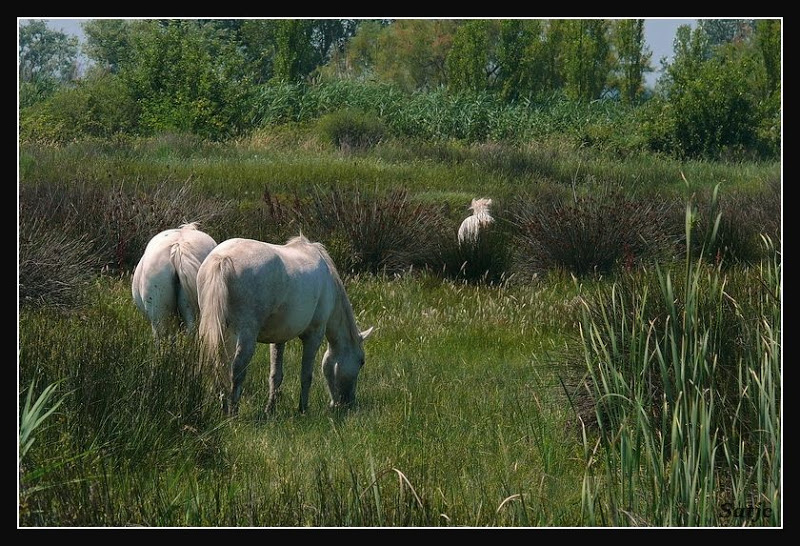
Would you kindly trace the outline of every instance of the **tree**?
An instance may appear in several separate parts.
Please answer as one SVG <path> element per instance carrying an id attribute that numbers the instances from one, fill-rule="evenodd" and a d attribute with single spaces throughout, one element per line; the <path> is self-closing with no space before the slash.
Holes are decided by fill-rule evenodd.
<path id="1" fill-rule="evenodd" d="M 377 20 L 368 20 L 360 23 L 354 34 L 341 49 L 334 52 L 332 58 L 327 67 L 329 71 L 338 76 L 351 76 L 359 78 L 373 75 L 379 52 L 379 37 L 386 24 Z"/>
<path id="2" fill-rule="evenodd" d="M 395 21 L 381 30 L 378 40 L 378 49 L 375 64 L 375 72 L 382 79 L 392 82 L 409 91 L 439 87 L 447 83 L 446 59 L 452 44 L 453 36 L 460 22 L 452 20 L 416 20 L 412 19 Z"/>
<path id="3" fill-rule="evenodd" d="M 767 96 L 772 96 L 780 93 L 781 85 L 781 21 L 776 19 L 766 19 L 757 21 L 755 33 L 757 46 L 762 58 L 765 71 L 766 87 L 766 92 Z"/>
<path id="4" fill-rule="evenodd" d="M 220 138 L 237 132 L 247 118 L 246 113 L 251 103 L 248 96 L 252 89 L 252 81 L 246 69 L 246 63 L 241 50 L 225 29 L 188 20 L 171 20 L 163 21 L 150 20 L 139 22 L 142 26 L 132 35 L 130 56 L 120 68 L 119 75 L 141 109 L 139 126 L 145 132 L 157 132 L 167 130 L 191 132 L 211 138 Z"/>
<path id="5" fill-rule="evenodd" d="M 498 35 L 496 62 L 498 67 L 497 88 L 502 98 L 507 101 L 517 99 L 524 95 L 552 91 L 553 81 L 548 70 L 550 60 L 545 35 L 545 23 L 540 20 L 506 20 L 501 22 Z"/>
<path id="6" fill-rule="evenodd" d="M 489 41 L 489 22 L 485 20 L 471 20 L 458 27 L 453 37 L 452 44 L 447 56 L 446 63 L 449 76 L 448 83 L 450 88 L 457 91 L 470 91 L 477 92 L 485 90 L 488 86 L 489 66 L 490 62 L 489 55 L 490 48 Z"/>
<path id="7" fill-rule="evenodd" d="M 612 28 L 612 35 L 617 57 L 617 84 L 622 100 L 626 102 L 633 102 L 639 98 L 643 91 L 643 81 L 645 73 L 653 70 L 650 64 L 652 54 L 646 45 L 644 33 L 644 19 L 624 19 L 616 22 Z"/>
<path id="8" fill-rule="evenodd" d="M 334 54 L 338 54 L 342 53 L 347 43 L 356 33 L 360 25 L 360 21 L 353 19 L 321 19 L 312 21 L 311 44 L 313 52 L 313 61 L 317 67 L 328 63 Z"/>
<path id="9" fill-rule="evenodd" d="M 276 40 L 277 20 L 251 19 L 249 20 L 239 20 L 234 28 L 236 40 L 244 56 L 247 65 L 247 69 L 254 82 L 258 84 L 268 82 L 274 76 L 274 59 L 277 47 Z"/>
<path id="10" fill-rule="evenodd" d="M 664 106 L 658 116 L 658 123 L 662 128 L 666 147 L 684 157 L 699 157 L 715 159 L 724 155 L 735 157 L 773 154 L 779 142 L 779 110 L 764 104 L 763 92 L 758 91 L 765 72 L 762 58 L 754 45 L 753 35 L 745 31 L 736 34 L 732 28 L 747 28 L 747 25 L 713 25 L 707 22 L 693 30 L 687 26 L 679 26 L 675 41 L 673 62 L 667 66 L 659 83 Z"/>
<path id="11" fill-rule="evenodd" d="M 662 91 L 668 96 L 674 87 L 680 89 L 686 82 L 696 78 L 704 62 L 711 57 L 711 49 L 707 34 L 699 26 L 693 30 L 689 25 L 680 25 L 677 30 L 673 45 L 673 61 L 664 67 L 663 74 L 659 81 Z"/>
<path id="12" fill-rule="evenodd" d="M 547 23 L 545 38 L 543 45 L 542 57 L 544 62 L 544 70 L 543 79 L 546 83 L 544 88 L 550 90 L 560 90 L 564 88 L 566 80 L 566 60 L 567 50 L 566 45 L 570 20 L 552 20 Z"/>
<path id="13" fill-rule="evenodd" d="M 606 88 L 611 67 L 611 51 L 609 39 L 609 22 L 601 19 L 589 20 L 568 20 L 565 25 L 566 35 L 564 44 L 565 90 L 569 98 L 580 100 L 591 100 L 599 97 Z"/>
<path id="14" fill-rule="evenodd" d="M 276 22 L 275 35 L 276 49 L 274 59 L 274 80 L 294 82 L 301 80 L 311 72 L 315 66 L 311 44 L 311 38 L 314 30 L 313 25 L 309 20 L 287 19 Z"/>
<path id="15" fill-rule="evenodd" d="M 18 75 L 21 82 L 33 82 L 39 80 L 47 80 L 62 83 L 70 81 L 75 77 L 75 64 L 78 52 L 78 39 L 73 36 L 68 36 L 62 32 L 49 29 L 43 20 L 35 20 L 19 26 L 18 58 L 19 57 Z"/>
<path id="16" fill-rule="evenodd" d="M 706 35 L 708 40 L 709 46 L 713 48 L 736 41 L 740 41 L 749 40 L 755 29 L 755 21 L 751 19 L 701 19 L 698 23 L 698 28 L 702 30 Z"/>
<path id="17" fill-rule="evenodd" d="M 82 27 L 86 36 L 86 42 L 84 48 L 86 55 L 98 65 L 113 73 L 117 73 L 121 65 L 125 64 L 131 54 L 131 34 L 134 30 L 135 22 L 119 19 L 93 19 L 83 23 Z"/>

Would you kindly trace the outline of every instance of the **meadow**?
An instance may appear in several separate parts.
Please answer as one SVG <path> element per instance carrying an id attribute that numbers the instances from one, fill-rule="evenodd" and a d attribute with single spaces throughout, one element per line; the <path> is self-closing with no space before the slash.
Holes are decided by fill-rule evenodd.
<path id="1" fill-rule="evenodd" d="M 288 125 L 221 145 L 182 135 L 20 146 L 18 383 L 20 424 L 18 525 L 22 527 L 435 527 L 782 526 L 781 169 L 778 162 L 681 161 L 647 153 L 622 157 L 552 139 L 535 145 L 433 143 L 390 140 L 360 149 L 330 145 L 305 125 Z M 354 410 L 330 411 L 320 370 L 315 368 L 308 413 L 298 415 L 300 343 L 288 343 L 282 398 L 274 415 L 266 416 L 269 347 L 260 346 L 250 367 L 238 417 L 223 417 L 210 373 L 200 367 L 195 341 L 184 335 L 158 348 L 130 296 L 130 274 L 148 239 L 160 230 L 194 220 L 219 242 L 233 236 L 280 242 L 300 233 L 326 244 L 341 272 L 360 327 L 377 327 L 368 342 Z M 494 198 L 497 233 L 473 255 L 457 248 L 456 232 L 473 197 Z"/>

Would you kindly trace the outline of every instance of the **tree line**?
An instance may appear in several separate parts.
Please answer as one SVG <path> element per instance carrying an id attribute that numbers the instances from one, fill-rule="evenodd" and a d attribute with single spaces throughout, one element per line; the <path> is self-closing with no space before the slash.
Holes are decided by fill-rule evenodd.
<path id="1" fill-rule="evenodd" d="M 657 105 L 659 126 L 648 139 L 653 147 L 695 157 L 717 152 L 720 146 L 751 148 L 771 139 L 773 150 L 780 130 L 781 21 L 776 19 L 750 20 L 700 20 L 696 27 L 682 26 L 675 37 L 673 61 L 662 66 L 656 90 L 645 89 L 644 77 L 655 68 L 644 35 L 644 20 L 638 19 L 490 19 L 411 19 L 385 20 L 325 19 L 124 20 L 100 19 L 84 22 L 85 42 L 81 48 L 75 38 L 47 28 L 43 21 L 30 21 L 19 29 L 19 92 L 21 117 L 28 117 L 34 132 L 45 111 L 51 117 L 69 110 L 88 132 L 149 134 L 165 130 L 190 131 L 215 139 L 246 133 L 262 122 L 254 113 L 266 87 L 289 84 L 305 88 L 337 81 L 387 85 L 407 95 L 444 91 L 453 95 L 486 96 L 503 105 L 531 104 L 554 96 L 581 103 L 602 100 L 633 106 Z M 92 62 L 84 75 L 74 69 L 80 51 Z"/>

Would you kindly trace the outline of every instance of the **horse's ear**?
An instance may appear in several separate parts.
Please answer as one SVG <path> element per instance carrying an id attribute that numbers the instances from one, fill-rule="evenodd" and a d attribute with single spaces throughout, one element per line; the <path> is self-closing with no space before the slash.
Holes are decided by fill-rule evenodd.
<path id="1" fill-rule="evenodd" d="M 374 330 L 374 326 L 360 333 L 360 335 L 362 342 L 365 340 L 372 334 Z"/>

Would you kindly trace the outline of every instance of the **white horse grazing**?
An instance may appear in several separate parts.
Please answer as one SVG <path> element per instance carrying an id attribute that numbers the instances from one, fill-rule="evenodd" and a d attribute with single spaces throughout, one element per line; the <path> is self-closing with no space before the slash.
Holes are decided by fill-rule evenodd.
<path id="1" fill-rule="evenodd" d="M 322 370 L 326 379 L 332 406 L 346 406 L 354 403 L 357 378 L 364 361 L 363 341 L 374 329 L 359 332 L 344 286 L 330 257 L 321 244 L 312 243 L 300 235 L 282 246 L 249 239 L 235 238 L 220 243 L 209 255 L 200 268 L 197 279 L 200 308 L 199 333 L 206 361 L 217 367 L 222 359 L 231 366 L 223 372 L 228 390 L 224 402 L 224 410 L 231 415 L 236 414 L 247 367 L 254 354 L 257 343 L 271 343 L 270 391 L 267 412 L 274 410 L 283 375 L 284 343 L 298 336 L 302 342 L 301 388 L 299 407 L 301 413 L 306 412 L 315 356 L 324 338 L 329 342 L 322 361 Z"/>
<path id="2" fill-rule="evenodd" d="M 194 331 L 199 311 L 197 297 L 196 276 L 201 263 L 216 245 L 215 240 L 207 234 L 197 229 L 197 223 L 189 223 L 176 228 L 163 231 L 150 240 L 134 272 L 132 282 L 132 293 L 135 304 L 151 323 L 154 336 L 157 340 L 170 332 L 177 331 L 181 320 L 187 331 Z"/>
<path id="3" fill-rule="evenodd" d="M 460 245 L 476 243 L 482 230 L 483 230 L 495 221 L 489 212 L 489 208 L 492 203 L 492 199 L 488 198 L 472 199 L 469 209 L 473 211 L 472 215 L 463 220 L 458 231 L 458 240 Z"/>

